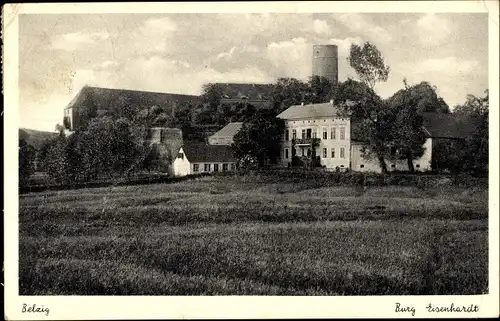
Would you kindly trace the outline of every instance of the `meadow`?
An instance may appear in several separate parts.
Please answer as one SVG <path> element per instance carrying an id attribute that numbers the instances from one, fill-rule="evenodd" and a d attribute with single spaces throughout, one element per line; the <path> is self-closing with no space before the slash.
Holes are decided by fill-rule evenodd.
<path id="1" fill-rule="evenodd" d="M 431 187 L 403 186 L 370 186 L 363 190 L 350 186 L 332 186 L 312 180 L 254 176 L 210 177 L 170 184 L 121 186 L 20 194 L 19 225 L 19 295 L 360 295 L 479 294 L 488 292 L 488 190 L 483 187 L 462 187 L 451 185 Z"/>

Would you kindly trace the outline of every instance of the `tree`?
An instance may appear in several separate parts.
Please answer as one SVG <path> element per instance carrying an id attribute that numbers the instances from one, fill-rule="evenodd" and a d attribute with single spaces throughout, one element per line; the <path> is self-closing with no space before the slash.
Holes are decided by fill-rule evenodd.
<path id="1" fill-rule="evenodd" d="M 311 98 L 311 93 L 310 86 L 306 83 L 294 78 L 279 78 L 276 83 L 273 87 L 272 100 L 273 109 L 278 113 L 288 108 L 293 105 L 298 105 L 302 103 L 302 102 L 306 103 L 310 102 Z"/>
<path id="2" fill-rule="evenodd" d="M 390 145 L 397 153 L 401 157 L 406 158 L 409 171 L 414 173 L 413 159 L 417 158 L 423 155 L 424 151 L 423 145 L 426 139 L 423 129 L 423 118 L 419 112 L 419 108 L 422 98 L 418 95 L 419 85 L 413 86 L 409 86 L 404 78 L 405 88 L 397 92 L 387 100 L 394 116 L 393 135 L 393 140 Z"/>
<path id="3" fill-rule="evenodd" d="M 362 152 L 364 157 L 378 159 L 381 168 L 383 173 L 387 173 L 387 167 L 384 159 L 390 156 L 391 149 L 389 143 L 393 140 L 392 136 L 394 133 L 393 127 L 395 119 L 394 115 L 391 110 L 384 101 L 365 84 L 351 79 L 337 85 L 334 102 L 346 116 L 350 116 L 353 136 L 358 137 L 363 141 Z"/>
<path id="4" fill-rule="evenodd" d="M 258 160 L 259 167 L 265 165 L 268 160 L 272 163 L 276 163 L 280 155 L 280 142 L 282 134 L 284 130 L 284 121 L 276 117 L 276 113 L 268 110 L 260 110 L 249 120 L 245 122 L 239 132 L 235 135 L 232 147 L 235 155 L 238 159 L 249 158 L 254 158 Z"/>
<path id="5" fill-rule="evenodd" d="M 350 48 L 350 54 L 348 60 L 349 64 L 355 71 L 361 81 L 370 87 L 373 91 L 376 83 L 387 81 L 390 70 L 390 67 L 385 65 L 385 63 L 381 53 L 375 45 L 367 41 L 362 47 L 356 44 L 352 44 Z"/>
<path id="6" fill-rule="evenodd" d="M 367 41 L 362 47 L 356 44 L 351 45 L 348 61 L 350 65 L 355 71 L 361 81 L 362 85 L 350 80 L 344 83 L 344 88 L 338 90 L 343 93 L 338 99 L 346 106 L 347 100 L 352 100 L 348 110 L 354 113 L 354 116 L 360 118 L 360 124 L 359 128 L 362 128 L 364 133 L 364 141 L 363 150 L 364 155 L 370 157 L 370 153 L 374 153 L 378 159 L 383 173 L 387 173 L 387 169 L 385 161 L 388 149 L 386 142 L 390 140 L 390 136 L 393 117 L 389 109 L 379 96 L 375 93 L 375 85 L 379 82 L 383 82 L 387 81 L 390 69 L 385 63 L 381 53 L 375 45 Z M 350 91 L 354 93 L 354 97 L 347 95 Z"/>
<path id="7" fill-rule="evenodd" d="M 21 184 L 30 178 L 34 171 L 35 152 L 36 152 L 35 148 L 28 144 L 25 139 L 21 138 L 19 141 L 19 180 Z"/>
<path id="8" fill-rule="evenodd" d="M 335 84 L 332 84 L 327 78 L 318 76 L 311 76 L 308 83 L 310 94 L 310 103 L 324 103 L 329 101 L 332 96 L 333 88 Z"/>
<path id="9" fill-rule="evenodd" d="M 404 79 L 405 85 L 406 88 L 399 91 L 392 97 L 405 96 L 416 104 L 416 108 L 419 113 L 430 112 L 449 113 L 449 107 L 442 97 L 437 96 L 436 87 L 431 85 L 429 82 L 423 81 L 415 85 L 409 86 L 406 83 L 406 79 Z"/>
<path id="10" fill-rule="evenodd" d="M 485 174 L 488 172 L 489 154 L 489 150 L 488 146 L 489 142 L 489 91 L 486 89 L 484 97 L 479 97 L 472 95 L 468 95 L 464 105 L 456 106 L 454 112 L 459 118 L 461 122 L 472 125 L 475 129 L 471 135 L 467 136 L 463 150 L 464 155 L 463 166 L 465 170 L 478 174 Z"/>

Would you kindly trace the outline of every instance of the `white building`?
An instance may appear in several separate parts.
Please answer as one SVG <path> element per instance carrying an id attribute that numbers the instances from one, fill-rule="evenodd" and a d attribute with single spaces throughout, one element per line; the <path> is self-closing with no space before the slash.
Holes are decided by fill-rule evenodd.
<path id="1" fill-rule="evenodd" d="M 201 173 L 230 171 L 236 169 L 236 160 L 230 147 L 225 145 L 208 145 L 201 143 L 188 143 L 182 145 L 179 149 L 173 163 L 174 176 L 183 176 Z"/>
<path id="2" fill-rule="evenodd" d="M 281 153 L 281 161 L 284 166 L 291 165 L 293 155 L 302 158 L 306 158 L 312 156 L 313 140 L 319 138 L 319 144 L 316 148 L 316 155 L 327 169 L 346 169 L 350 167 L 351 155 L 350 151 L 351 145 L 351 125 L 350 118 L 340 113 L 339 109 L 331 103 L 324 103 L 320 104 L 296 105 L 290 107 L 277 116 L 285 121 L 285 131 L 283 137 Z"/>
<path id="3" fill-rule="evenodd" d="M 313 139 L 318 139 L 319 143 L 316 148 L 316 157 L 319 157 L 321 165 L 330 170 L 341 169 L 350 169 L 355 171 L 374 172 L 382 172 L 379 163 L 375 157 L 371 158 L 363 157 L 363 143 L 359 138 L 354 136 L 356 124 L 351 122 L 350 117 L 341 112 L 339 108 L 331 103 L 323 103 L 319 104 L 299 105 L 292 106 L 277 116 L 285 121 L 285 129 L 282 142 L 281 155 L 281 162 L 283 166 L 291 166 L 293 156 L 308 158 L 312 155 Z M 472 133 L 473 127 L 469 124 L 461 123 L 453 114 L 433 113 L 423 113 L 423 129 L 426 134 L 426 140 L 423 146 L 425 151 L 422 156 L 413 160 L 414 169 L 418 171 L 430 171 L 432 167 L 433 154 L 437 145 L 436 142 L 443 140 L 462 140 Z M 408 171 L 407 159 L 400 159 L 385 159 L 387 171 Z"/>

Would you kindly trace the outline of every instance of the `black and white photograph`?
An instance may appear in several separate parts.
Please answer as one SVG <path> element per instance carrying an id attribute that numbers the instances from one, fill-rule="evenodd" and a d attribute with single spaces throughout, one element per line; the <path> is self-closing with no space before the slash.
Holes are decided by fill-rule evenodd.
<path id="1" fill-rule="evenodd" d="M 331 307 L 324 316 L 317 311 L 310 316 L 335 317 L 335 302 L 348 302 L 340 316 L 355 316 L 476 318 L 498 316 L 498 261 L 498 215 L 498 139 L 498 60 L 498 14 L 498 1 L 470 2 L 463 11 L 442 6 L 427 10 L 372 10 L 365 2 L 323 3 L 316 9 L 300 2 L 268 3 L 145 4 L 138 12 L 122 4 L 75 4 L 39 6 L 13 5 L 3 12 L 3 28 L 10 51 L 5 67 L 16 71 L 6 82 L 6 99 L 13 97 L 12 104 L 5 104 L 4 126 L 13 127 L 3 132 L 17 158 L 4 165 L 4 183 L 14 195 L 6 198 L 5 230 L 10 230 L 9 264 L 5 279 L 12 295 L 9 320 L 87 318 L 44 300 L 62 298 L 78 302 L 122 302 L 160 302 L 175 298 L 185 303 L 167 303 L 160 317 L 224 317 L 245 300 L 261 299 L 240 311 L 257 311 L 266 300 L 289 300 L 248 316 L 255 317 L 305 316 L 300 299 Z M 205 298 L 224 300 L 211 306 L 218 311 L 194 313 L 186 302 Z"/>

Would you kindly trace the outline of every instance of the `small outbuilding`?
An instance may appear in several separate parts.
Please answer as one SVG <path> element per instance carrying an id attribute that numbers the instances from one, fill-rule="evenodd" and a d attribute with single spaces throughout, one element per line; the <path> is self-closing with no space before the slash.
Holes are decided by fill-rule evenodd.
<path id="1" fill-rule="evenodd" d="M 231 147 L 226 145 L 208 145 L 201 143 L 184 143 L 179 149 L 173 163 L 174 176 L 183 176 L 200 173 L 221 172 L 236 170 L 236 160 L 234 156 Z"/>

